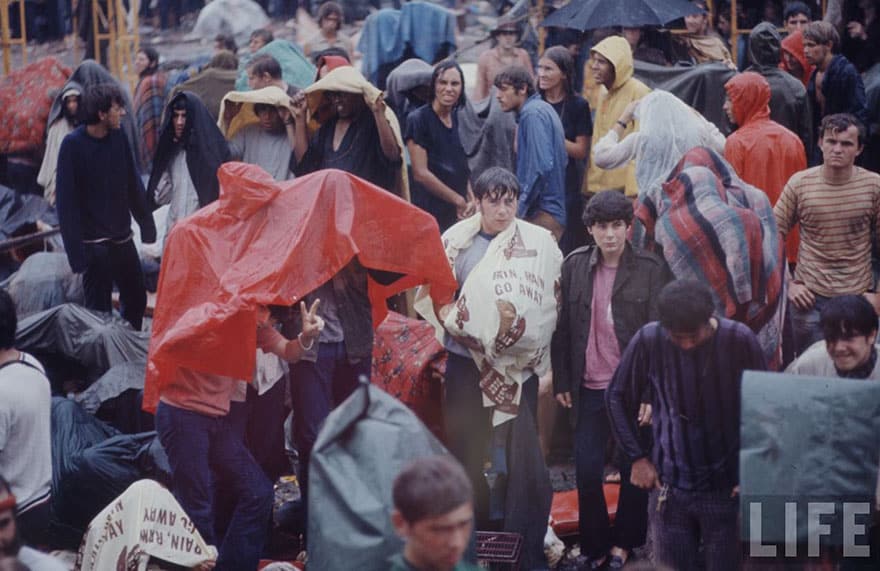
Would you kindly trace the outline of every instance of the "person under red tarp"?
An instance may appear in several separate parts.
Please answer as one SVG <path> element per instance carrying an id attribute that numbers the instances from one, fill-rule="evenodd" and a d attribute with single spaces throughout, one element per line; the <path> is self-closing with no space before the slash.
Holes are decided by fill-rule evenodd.
<path id="1" fill-rule="evenodd" d="M 143 408 L 155 412 L 162 389 L 181 368 L 247 380 L 252 379 L 255 363 L 257 311 L 258 305 L 291 305 L 335 275 L 356 256 L 364 268 L 398 273 L 404 276 L 384 287 L 372 279 L 368 280 L 374 327 L 386 317 L 385 299 L 401 291 L 425 283 L 446 300 L 451 300 L 457 286 L 442 246 L 434 218 L 376 186 L 342 171 L 324 170 L 284 183 L 277 183 L 257 166 L 228 162 L 217 171 L 221 189 L 219 200 L 180 222 L 167 238 L 153 321 Z"/>
<path id="2" fill-rule="evenodd" d="M 769 104 L 771 96 L 770 85 L 764 77 L 754 72 L 746 72 L 733 77 L 724 85 L 727 93 L 724 109 L 732 123 L 736 126 L 736 131 L 727 138 L 724 156 L 744 181 L 764 191 L 770 200 L 771 205 L 775 205 L 786 183 L 792 175 L 807 168 L 806 153 L 802 142 L 796 134 L 770 118 Z M 796 262 L 799 240 L 796 232 L 789 235 L 786 245 L 787 257 L 790 262 Z"/>

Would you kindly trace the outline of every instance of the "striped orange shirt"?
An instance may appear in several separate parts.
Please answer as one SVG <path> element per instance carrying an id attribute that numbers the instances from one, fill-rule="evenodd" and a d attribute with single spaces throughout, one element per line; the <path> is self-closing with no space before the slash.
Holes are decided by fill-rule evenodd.
<path id="1" fill-rule="evenodd" d="M 880 219 L 880 175 L 856 166 L 851 177 L 846 183 L 833 184 L 825 180 L 820 165 L 797 173 L 790 178 L 774 208 L 774 212 L 779 231 L 784 237 L 795 224 L 800 224 L 800 243 L 794 279 L 803 283 L 814 293 L 828 297 L 846 294 L 862 294 L 873 287 L 871 264 L 871 242 L 872 230 Z"/>

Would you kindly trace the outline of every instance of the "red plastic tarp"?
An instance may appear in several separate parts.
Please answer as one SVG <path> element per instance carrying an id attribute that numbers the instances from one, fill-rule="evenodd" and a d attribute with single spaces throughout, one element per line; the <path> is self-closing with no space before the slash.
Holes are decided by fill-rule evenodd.
<path id="1" fill-rule="evenodd" d="M 71 74 L 71 70 L 54 57 L 46 57 L 23 68 L 14 71 L 0 81 L 0 153 L 10 153 L 36 150 L 43 144 L 49 115 L 56 92 L 61 89 Z"/>
<path id="2" fill-rule="evenodd" d="M 437 223 L 432 216 L 354 175 L 336 170 L 325 170 L 279 184 L 257 166 L 234 162 L 225 164 L 219 169 L 220 199 L 177 224 L 166 240 L 153 321 L 143 408 L 154 411 L 162 388 L 180 367 L 250 381 L 254 371 L 256 340 L 256 309 L 259 304 L 291 305 L 330 279 L 356 255 L 365 268 L 401 273 L 405 276 L 386 287 L 368 280 L 375 327 L 387 316 L 386 298 L 422 283 L 430 284 L 435 300 L 450 301 L 457 286 L 441 242 Z"/>

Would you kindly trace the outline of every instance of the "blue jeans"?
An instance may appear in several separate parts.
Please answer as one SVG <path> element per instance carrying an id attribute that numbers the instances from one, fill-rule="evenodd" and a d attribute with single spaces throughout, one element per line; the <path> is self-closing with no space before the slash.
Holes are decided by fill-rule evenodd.
<path id="1" fill-rule="evenodd" d="M 830 298 L 814 294 L 815 302 L 812 308 L 808 310 L 802 310 L 797 308 L 794 303 L 789 303 L 789 313 L 791 321 L 795 353 L 800 355 L 813 344 L 823 339 L 823 335 L 819 324 L 820 314 Z"/>
<path id="2" fill-rule="evenodd" d="M 610 424 L 605 403 L 605 390 L 592 390 L 580 387 L 578 419 L 575 431 L 574 449 L 579 511 L 579 527 L 582 553 L 592 558 L 600 558 L 608 553 L 613 545 L 629 550 L 644 544 L 647 531 L 647 492 L 630 484 L 630 464 L 626 463 L 620 466 L 621 485 L 613 535 L 604 494 L 604 474 L 606 445 L 610 436 Z"/>
<path id="3" fill-rule="evenodd" d="M 739 497 L 730 498 L 731 490 L 703 492 L 689 492 L 669 487 L 666 500 L 658 511 L 657 507 L 660 491 L 655 489 L 650 493 L 648 511 L 656 562 L 680 571 L 696 571 L 701 568 L 710 571 L 738 571 L 740 567 L 740 551 L 738 517 Z M 702 542 L 706 567 L 700 566 L 698 552 Z"/>
<path id="4" fill-rule="evenodd" d="M 291 367 L 291 392 L 293 408 L 293 439 L 297 449 L 299 460 L 298 477 L 304 501 L 306 497 L 308 484 L 308 471 L 311 452 L 321 427 L 331 410 L 343 402 L 357 387 L 358 379 L 362 374 L 369 380 L 371 373 L 371 361 L 368 357 L 354 364 L 349 362 L 344 342 L 336 343 L 319 343 L 317 361 L 300 361 Z"/>
<path id="5" fill-rule="evenodd" d="M 207 543 L 220 547 L 216 571 L 251 571 L 257 568 L 266 538 L 274 497 L 273 487 L 244 445 L 240 434 L 232 426 L 227 417 L 212 417 L 176 407 L 160 402 L 156 415 L 156 427 L 162 445 L 167 455 L 172 472 L 172 483 L 174 495 Z M 237 501 L 225 537 L 219 538 L 215 535 L 214 491 L 219 482 L 236 497 Z"/>

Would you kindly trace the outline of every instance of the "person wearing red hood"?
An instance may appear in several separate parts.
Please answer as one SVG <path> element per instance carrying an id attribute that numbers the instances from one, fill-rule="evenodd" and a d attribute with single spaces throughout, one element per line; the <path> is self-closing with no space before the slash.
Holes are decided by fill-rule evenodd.
<path id="1" fill-rule="evenodd" d="M 744 181 L 762 190 L 768 195 L 771 205 L 775 205 L 786 183 L 793 174 L 807 168 L 806 152 L 803 144 L 796 134 L 770 118 L 769 104 L 771 95 L 769 83 L 762 75 L 754 72 L 746 72 L 735 76 L 724 85 L 727 95 L 723 108 L 729 119 L 737 128 L 727 139 L 724 152 L 725 158 Z M 796 234 L 790 234 L 787 244 L 788 258 L 790 262 L 796 261 L 798 243 Z"/>
<path id="2" fill-rule="evenodd" d="M 806 89 L 809 82 L 810 78 L 815 67 L 807 61 L 804 51 L 803 32 L 799 30 L 792 33 L 782 40 L 782 58 L 779 64 L 780 68 L 786 71 L 801 81 Z"/>

